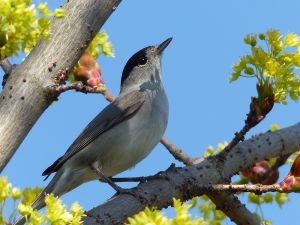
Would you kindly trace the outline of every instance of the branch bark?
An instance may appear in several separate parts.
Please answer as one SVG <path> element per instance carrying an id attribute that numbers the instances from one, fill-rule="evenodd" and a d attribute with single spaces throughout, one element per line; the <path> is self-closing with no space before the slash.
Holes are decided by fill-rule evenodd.
<path id="1" fill-rule="evenodd" d="M 14 66 L 12 65 L 8 59 L 4 59 L 0 61 L 0 66 L 3 70 L 5 74 L 4 74 L 2 83 L 2 87 L 4 87 L 9 76 Z"/>
<path id="2" fill-rule="evenodd" d="M 66 70 L 73 67 L 79 59 L 82 53 L 94 36 L 116 8 L 121 0 L 70 0 L 64 6 L 66 16 L 62 19 L 54 19 L 51 26 L 49 41 L 40 40 L 38 43 L 22 64 L 12 71 L 0 96 L 0 172 L 2 171 L 30 130 L 41 115 L 47 108 L 57 97 L 49 86 L 55 85 L 55 78 L 59 75 L 59 71 Z"/>
<path id="3" fill-rule="evenodd" d="M 210 157 L 205 159 L 198 164 L 191 166 L 186 166 L 181 168 L 173 167 L 164 172 L 160 173 L 156 179 L 152 179 L 146 182 L 139 184 L 134 190 L 138 198 L 131 195 L 123 194 L 113 197 L 105 203 L 89 211 L 88 216 L 84 219 L 85 224 L 121 224 L 125 222 L 127 217 L 131 216 L 142 210 L 147 206 L 161 209 L 171 205 L 173 197 L 184 201 L 193 197 L 203 194 L 201 187 L 208 184 L 217 184 L 228 179 L 241 170 L 250 167 L 256 162 L 266 159 L 295 152 L 300 148 L 300 124 L 295 125 L 275 132 L 269 132 L 240 143 L 230 151 L 230 153 L 224 151 L 215 156 Z"/>
<path id="4" fill-rule="evenodd" d="M 246 206 L 240 202 L 240 200 L 230 192 L 226 191 L 220 192 L 221 191 L 216 192 L 212 192 L 211 189 L 204 189 L 202 191 L 209 190 L 211 191 L 206 191 L 206 195 L 213 201 L 217 209 L 221 210 L 233 221 L 237 224 L 242 225 L 257 225 L 261 224 L 258 218 L 246 208 Z M 170 142 L 166 137 L 161 138 L 161 142 L 173 156 L 176 159 L 182 162 L 186 165 L 194 165 L 205 159 L 203 158 L 192 159 L 183 151 Z M 212 189 L 212 184 L 208 186 Z"/>
<path id="5" fill-rule="evenodd" d="M 10 73 L 13 67 L 13 66 L 9 61 L 8 59 L 4 59 L 0 61 L 0 67 L 3 69 L 4 73 Z"/>

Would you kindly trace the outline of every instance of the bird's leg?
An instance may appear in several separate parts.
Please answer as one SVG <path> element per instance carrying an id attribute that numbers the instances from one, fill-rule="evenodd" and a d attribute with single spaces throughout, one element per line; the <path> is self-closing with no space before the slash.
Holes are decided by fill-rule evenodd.
<path id="1" fill-rule="evenodd" d="M 128 194 L 134 196 L 132 197 L 137 197 L 137 196 L 134 190 L 126 189 L 124 189 L 119 186 L 112 181 L 111 178 L 108 177 L 104 175 L 99 167 L 92 165 L 91 168 L 94 173 L 98 176 L 99 176 L 100 180 L 103 181 L 107 182 L 118 194 Z"/>
<path id="2" fill-rule="evenodd" d="M 113 189 L 119 193 L 123 193 L 124 191 L 125 190 L 116 184 L 108 177 L 103 174 L 99 167 L 95 166 L 91 166 L 92 171 L 98 176 L 99 176 L 100 179 L 103 180 L 109 184 Z"/>

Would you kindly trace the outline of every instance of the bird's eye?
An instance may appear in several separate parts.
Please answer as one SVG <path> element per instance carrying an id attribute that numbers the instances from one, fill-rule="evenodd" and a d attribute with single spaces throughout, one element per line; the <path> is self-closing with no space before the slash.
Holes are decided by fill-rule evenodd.
<path id="1" fill-rule="evenodd" d="M 148 61 L 146 57 L 142 57 L 144 58 L 139 59 L 138 63 L 138 67 L 139 65 L 140 67 L 145 65 L 147 62 Z"/>

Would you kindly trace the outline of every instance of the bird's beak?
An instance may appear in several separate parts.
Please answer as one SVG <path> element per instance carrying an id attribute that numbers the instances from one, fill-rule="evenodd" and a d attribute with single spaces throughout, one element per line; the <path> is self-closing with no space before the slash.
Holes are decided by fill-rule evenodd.
<path id="1" fill-rule="evenodd" d="M 158 44 L 157 50 L 156 50 L 158 55 L 161 55 L 165 48 L 169 45 L 172 40 L 172 38 L 169 38 L 167 39 L 159 45 Z"/>

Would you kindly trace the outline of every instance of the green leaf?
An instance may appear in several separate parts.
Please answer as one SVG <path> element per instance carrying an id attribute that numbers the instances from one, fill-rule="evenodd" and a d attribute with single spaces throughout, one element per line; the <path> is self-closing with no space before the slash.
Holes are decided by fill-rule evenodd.
<path id="1" fill-rule="evenodd" d="M 64 9 L 56 9 L 54 12 L 54 16 L 57 18 L 63 18 L 65 15 L 65 13 Z"/>
<path id="2" fill-rule="evenodd" d="M 288 194 L 286 193 L 278 193 L 278 191 L 275 195 L 275 200 L 279 207 L 282 208 L 283 204 L 284 204 L 289 201 Z"/>
<path id="3" fill-rule="evenodd" d="M 267 203 L 272 203 L 273 201 L 273 194 L 264 194 L 263 197 L 264 202 Z"/>

